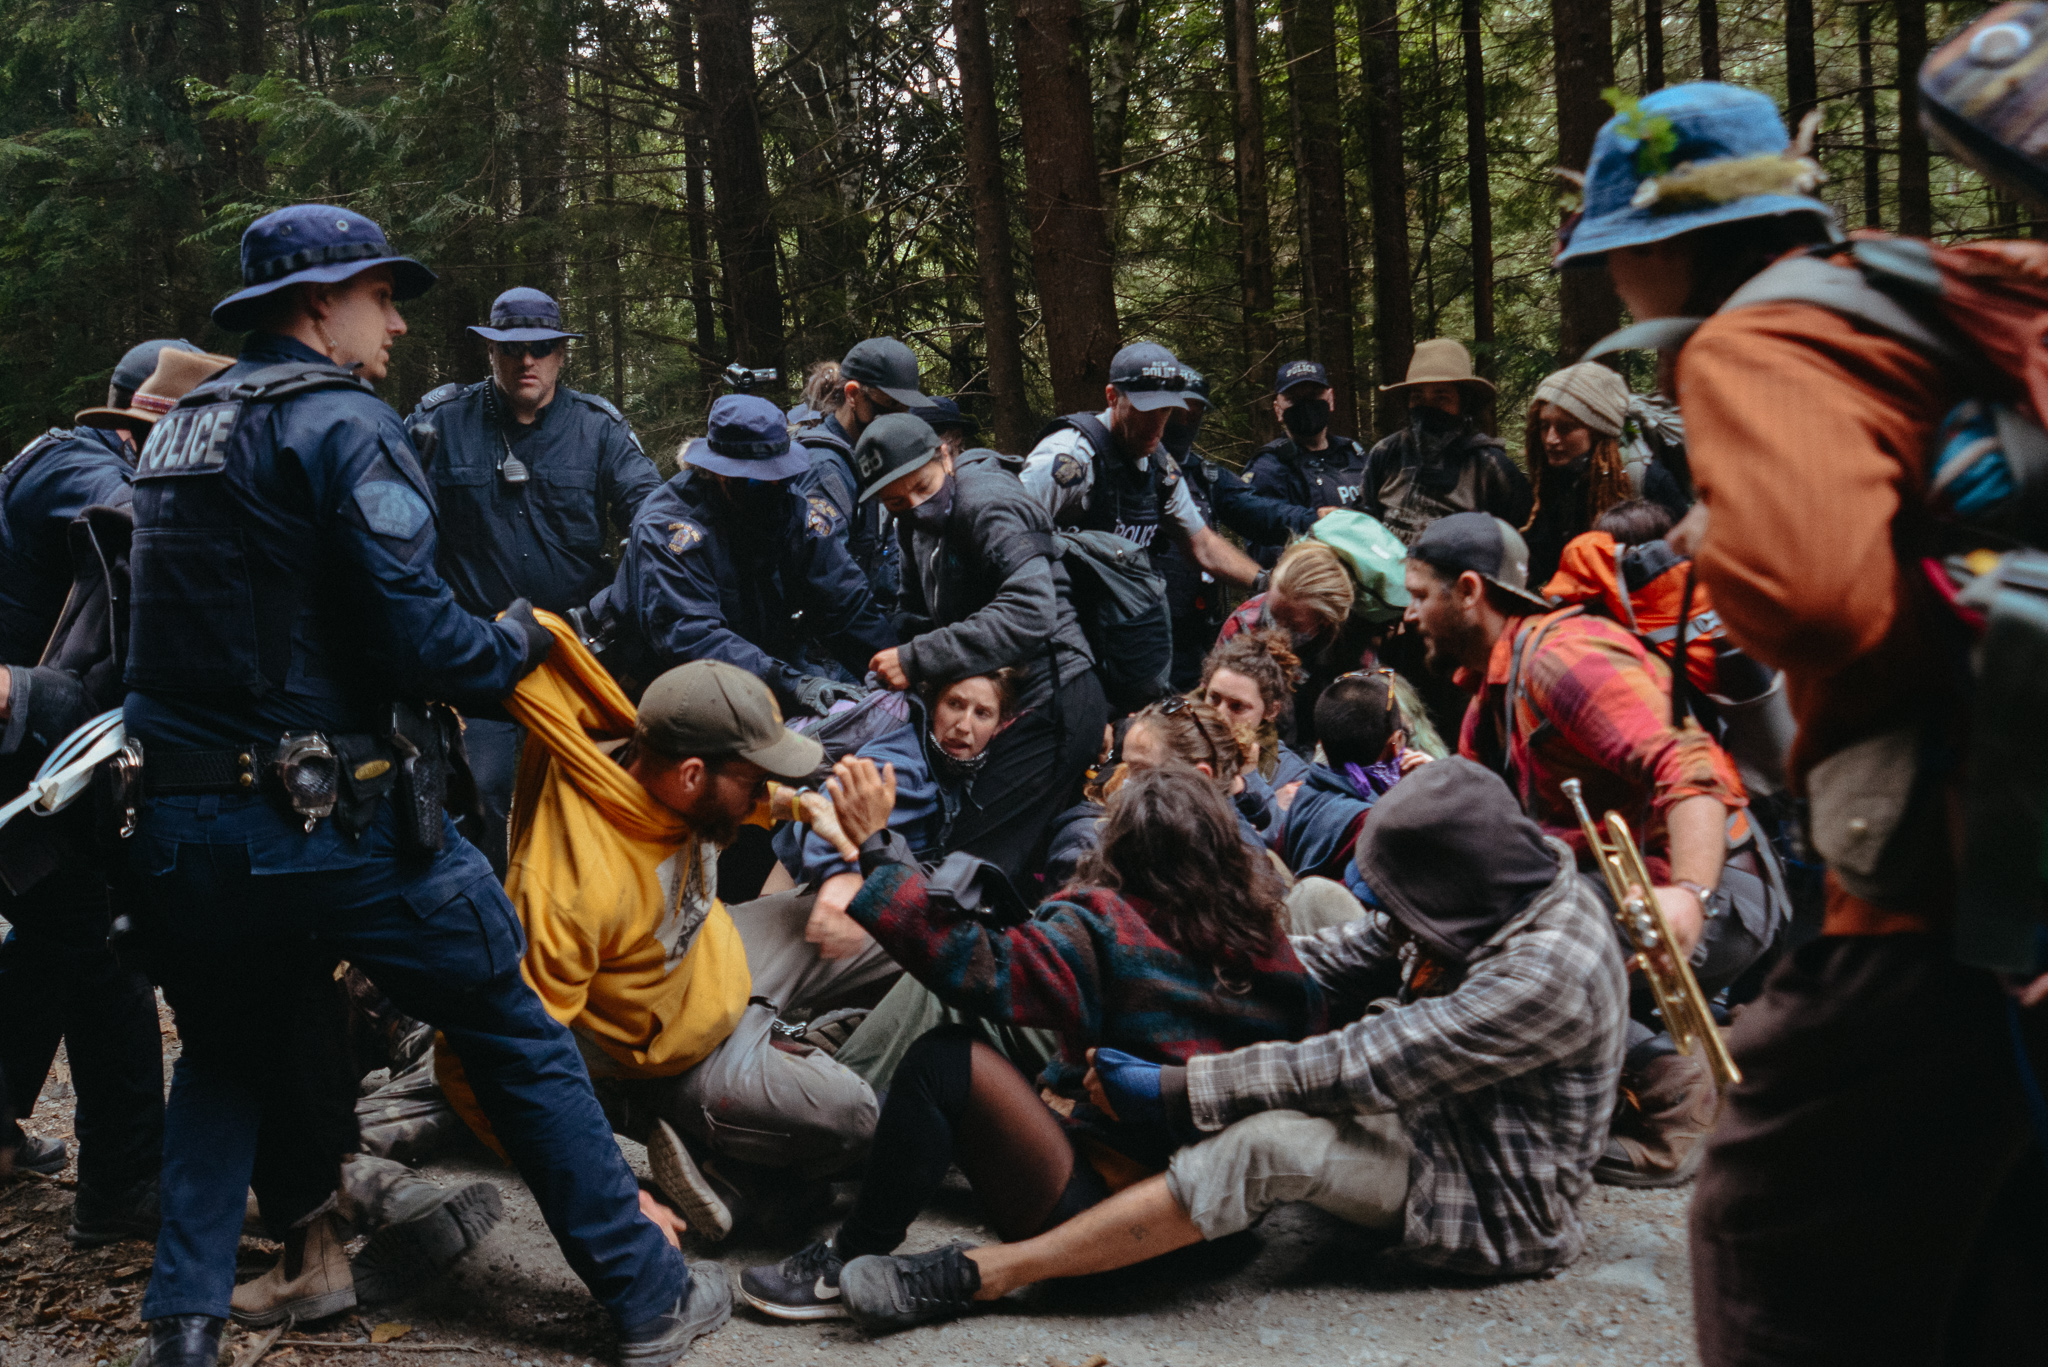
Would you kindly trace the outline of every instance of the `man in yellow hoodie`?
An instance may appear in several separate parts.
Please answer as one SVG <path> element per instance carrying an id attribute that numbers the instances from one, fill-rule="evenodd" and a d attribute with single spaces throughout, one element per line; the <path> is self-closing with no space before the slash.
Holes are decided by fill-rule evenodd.
<path id="1" fill-rule="evenodd" d="M 837 834 L 830 802 L 786 786 L 809 779 L 824 757 L 818 742 L 785 729 L 771 691 L 756 676 L 722 661 L 697 661 L 670 670 L 648 686 L 636 715 L 620 690 L 564 627 L 542 614 L 558 641 L 548 665 L 528 676 L 506 707 L 530 731 L 514 802 L 507 890 L 528 935 L 522 970 L 552 1016 L 571 1028 L 614 1129 L 647 1145 L 658 1184 L 700 1237 L 729 1233 L 752 1169 L 786 1170 L 814 1184 L 864 1159 L 878 1110 L 869 1084 L 820 1052 L 792 1044 L 773 1029 L 777 1015 L 846 993 L 899 971 L 873 942 L 851 957 L 827 960 L 804 937 L 813 897 L 799 889 L 727 908 L 717 899 L 717 855 L 742 826 L 795 817 Z M 480 1121 L 445 1059 L 442 1081 L 473 1126 Z M 699 1168 L 683 1137 L 712 1158 Z"/>

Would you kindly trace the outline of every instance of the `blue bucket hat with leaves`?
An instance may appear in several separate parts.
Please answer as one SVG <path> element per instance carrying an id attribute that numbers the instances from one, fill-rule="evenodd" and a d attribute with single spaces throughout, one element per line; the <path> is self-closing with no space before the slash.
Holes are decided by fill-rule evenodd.
<path id="1" fill-rule="evenodd" d="M 1598 132 L 1585 178 L 1583 211 L 1554 261 L 1555 266 L 1596 265 L 1606 251 L 1660 241 L 1705 227 L 1748 219 L 1798 213 L 1817 215 L 1832 223 L 1832 210 L 1812 193 L 1824 176 L 1806 151 L 1807 132 L 1795 145 L 1771 100 L 1759 92 L 1711 81 L 1670 86 L 1636 100 L 1608 92 L 1618 111 Z"/>

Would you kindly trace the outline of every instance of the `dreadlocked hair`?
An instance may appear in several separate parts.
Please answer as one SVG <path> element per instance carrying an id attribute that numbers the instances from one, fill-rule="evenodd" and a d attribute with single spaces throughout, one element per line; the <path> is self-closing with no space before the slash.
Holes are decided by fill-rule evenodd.
<path id="1" fill-rule="evenodd" d="M 1637 497 L 1621 456 L 1619 438 L 1588 429 L 1592 442 L 1584 488 L 1585 505 L 1580 512 L 1586 526 L 1614 506 Z M 1542 507 L 1542 473 L 1545 467 L 1538 412 L 1541 405 L 1533 401 L 1529 406 L 1525 435 L 1525 457 L 1534 494 L 1530 514 L 1520 528 L 1526 534 L 1534 525 Z"/>
<path id="2" fill-rule="evenodd" d="M 1271 954 L 1281 941 L 1285 894 L 1270 862 L 1251 848 L 1240 833 L 1238 818 L 1220 786 L 1188 767 L 1172 766 L 1133 775 L 1110 800 L 1097 847 L 1078 868 L 1077 881 L 1112 890 L 1136 902 L 1148 925 L 1178 951 L 1211 968 L 1223 989 L 1240 994 L 1249 989 L 1248 973 L 1253 961 Z"/>
<path id="3" fill-rule="evenodd" d="M 1279 763 L 1280 724 L 1292 716 L 1295 691 L 1306 676 L 1286 631 L 1270 628 L 1258 631 L 1242 632 L 1218 643 L 1204 659 L 1200 673 L 1200 687 L 1205 691 L 1214 675 L 1225 669 L 1252 680 L 1267 708 L 1280 704 L 1272 719 L 1262 719 L 1253 737 L 1258 745 L 1261 775 L 1270 778 Z"/>
<path id="4" fill-rule="evenodd" d="M 1131 718 L 1131 726 L 1142 726 L 1160 740 L 1177 761 L 1192 767 L 1207 764 L 1218 787 L 1227 789 L 1242 772 L 1251 757 L 1251 737 L 1240 733 L 1216 708 L 1201 700 L 1178 698 L 1148 706 Z"/>

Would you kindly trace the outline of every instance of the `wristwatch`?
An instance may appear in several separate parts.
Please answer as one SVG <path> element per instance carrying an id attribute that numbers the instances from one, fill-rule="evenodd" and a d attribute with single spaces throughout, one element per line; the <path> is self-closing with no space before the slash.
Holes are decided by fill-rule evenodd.
<path id="1" fill-rule="evenodd" d="M 1710 917 L 1714 915 L 1713 904 L 1714 890 L 1692 880 L 1674 879 L 1670 885 L 1682 888 L 1692 893 L 1699 902 L 1703 917 Z"/>

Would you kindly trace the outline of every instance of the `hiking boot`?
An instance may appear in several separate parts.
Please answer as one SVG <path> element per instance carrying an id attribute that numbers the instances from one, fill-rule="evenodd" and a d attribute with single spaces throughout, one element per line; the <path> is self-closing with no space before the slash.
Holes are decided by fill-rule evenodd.
<path id="1" fill-rule="evenodd" d="M 844 1317 L 847 1312 L 841 1296 L 840 1279 L 843 1264 L 829 1239 L 811 1244 L 780 1263 L 749 1268 L 740 1277 L 740 1295 L 750 1306 L 774 1318 L 797 1321 Z"/>
<path id="2" fill-rule="evenodd" d="M 1676 1187 L 1692 1179 L 1703 1160 L 1706 1140 L 1719 1116 L 1719 1097 L 1704 1058 L 1672 1053 L 1655 1057 L 1639 1070 L 1624 1071 L 1622 1108 L 1613 1125 L 1606 1148 L 1593 1167 L 1593 1178 L 1602 1184 L 1632 1188 Z"/>
<path id="3" fill-rule="evenodd" d="M 76 1195 L 67 1239 L 74 1248 L 84 1249 L 102 1246 L 126 1239 L 154 1242 L 160 1223 L 158 1180 L 151 1178 L 134 1184 L 114 1198 L 102 1198 L 92 1189 L 81 1184 Z"/>
<path id="4" fill-rule="evenodd" d="M 646 1142 L 649 1165 L 657 1188 L 683 1218 L 692 1234 L 711 1243 L 729 1236 L 736 1222 L 731 1205 L 695 1161 L 677 1133 L 665 1120 L 656 1120 Z"/>
<path id="5" fill-rule="evenodd" d="M 915 1256 L 871 1255 L 849 1260 L 841 1271 L 840 1284 L 847 1313 L 864 1332 L 873 1335 L 896 1331 L 934 1320 L 954 1318 L 969 1311 L 974 1306 L 973 1293 L 982 1286 L 978 1266 L 967 1256 L 968 1246 L 957 1242 Z"/>
<path id="6" fill-rule="evenodd" d="M 326 1207 L 287 1232 L 284 1255 L 277 1264 L 259 1278 L 234 1287 L 230 1303 L 231 1314 L 238 1324 L 262 1329 L 282 1322 L 289 1317 L 303 1324 L 325 1319 L 356 1307 L 357 1299 L 345 1246 L 346 1239 L 341 1216 Z"/>
<path id="7" fill-rule="evenodd" d="M 459 1187 L 445 1187 L 424 1179 L 397 1162 L 356 1154 L 343 1164 L 343 1207 L 357 1231 L 370 1233 L 370 1240 L 352 1262 L 354 1289 L 358 1304 L 371 1305 L 404 1298 L 424 1288 L 489 1234 L 503 1216 L 502 1198 L 495 1184 L 481 1180 Z"/>
<path id="8" fill-rule="evenodd" d="M 14 1151 L 13 1165 L 17 1168 L 47 1176 L 54 1176 L 62 1172 L 69 1162 L 69 1154 L 66 1146 L 62 1141 L 30 1135 L 24 1133 L 20 1142 Z"/>
<path id="9" fill-rule="evenodd" d="M 153 1319 L 147 1322 L 148 1337 L 131 1361 L 130 1367 L 217 1367 L 220 1349 L 220 1337 L 226 1321 L 202 1314 L 184 1314 Z"/>
<path id="10" fill-rule="evenodd" d="M 621 1329 L 619 1360 L 623 1367 L 663 1367 L 683 1357 L 694 1342 L 716 1330 L 731 1317 L 732 1294 L 725 1268 L 717 1263 L 695 1263 L 688 1268 L 691 1278 L 689 1289 L 670 1310 L 647 1321 Z"/>

